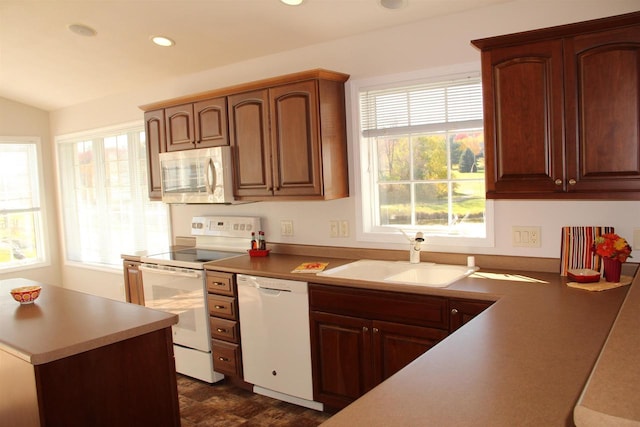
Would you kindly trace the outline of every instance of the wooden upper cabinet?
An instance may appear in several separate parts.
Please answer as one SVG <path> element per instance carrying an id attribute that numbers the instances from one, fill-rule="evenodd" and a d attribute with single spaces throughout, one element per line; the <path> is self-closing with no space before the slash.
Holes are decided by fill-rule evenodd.
<path id="1" fill-rule="evenodd" d="M 195 135 L 193 106 L 191 103 L 182 105 L 171 107 L 165 109 L 166 132 L 167 142 L 167 151 L 178 151 L 191 149 L 195 147 Z"/>
<path id="2" fill-rule="evenodd" d="M 484 100 L 487 198 L 639 199 L 640 193 L 640 12 L 615 17 L 475 41 L 474 45 L 482 49 L 482 68 Z"/>
<path id="3" fill-rule="evenodd" d="M 226 96 L 202 101 L 193 104 L 195 124 L 195 134 L 196 148 L 207 148 L 219 146 L 229 145 L 227 126 L 227 115 Z"/>
<path id="4" fill-rule="evenodd" d="M 273 185 L 271 166 L 271 156 L 269 134 L 268 89 L 228 96 L 228 110 L 230 143 L 232 148 L 234 183 L 234 196 L 238 197 L 247 196 L 271 196 Z"/>
<path id="5" fill-rule="evenodd" d="M 320 167 L 321 161 L 321 154 L 319 142 L 318 109 L 317 81 L 307 81 L 289 85 L 281 86 L 270 90 L 271 134 L 271 157 L 273 165 L 273 190 L 275 195 L 313 196 L 322 194 L 322 187 Z"/>
<path id="6" fill-rule="evenodd" d="M 161 173 L 159 159 L 159 154 L 166 151 L 165 127 L 164 110 L 159 110 L 147 111 L 144 116 L 145 122 L 146 145 L 148 162 L 148 187 L 150 200 L 161 200 L 162 196 L 161 191 Z"/>
<path id="7" fill-rule="evenodd" d="M 569 187 L 569 191 L 628 191 L 635 192 L 636 198 L 640 196 L 640 26 L 636 26 L 582 35 L 567 39 L 565 43 L 566 90 L 567 110 L 567 154 L 569 161 L 567 167 L 569 179 L 575 179 L 575 184 Z"/>
<path id="8" fill-rule="evenodd" d="M 253 201 L 268 200 L 325 200 L 349 197 L 346 126 L 345 95 L 344 84 L 350 76 L 340 73 L 321 69 L 317 69 L 267 79 L 139 107 L 147 112 L 163 111 L 164 151 L 179 151 L 225 145 L 232 146 L 234 197 L 239 200 Z M 159 169 L 158 157 L 149 156 L 150 168 Z"/>
<path id="9" fill-rule="evenodd" d="M 490 50 L 482 52 L 484 105 L 486 181 L 488 194 L 509 192 L 562 191 L 562 186 L 556 185 L 555 181 L 563 178 L 563 152 L 562 41 L 546 41 L 501 49 Z"/>
<path id="10" fill-rule="evenodd" d="M 205 148 L 229 144 L 227 136 L 226 101 L 225 96 L 220 98 L 210 99 L 198 102 L 169 107 L 165 109 L 167 145 L 167 151 L 180 151 L 198 148 Z"/>
<path id="11" fill-rule="evenodd" d="M 333 199 L 348 196 L 348 182 L 344 96 L 344 82 L 318 79 L 311 79 L 228 96 L 229 137 L 234 159 L 234 196 L 239 199 L 250 200 L 268 200 L 273 198 L 292 199 Z"/>

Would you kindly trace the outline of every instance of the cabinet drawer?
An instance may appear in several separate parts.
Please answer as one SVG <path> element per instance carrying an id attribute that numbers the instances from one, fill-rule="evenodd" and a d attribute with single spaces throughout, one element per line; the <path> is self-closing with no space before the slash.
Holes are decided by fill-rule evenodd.
<path id="1" fill-rule="evenodd" d="M 217 272 L 213 273 L 207 271 L 206 277 L 207 291 L 212 293 L 230 296 L 235 296 L 234 283 L 234 275 Z"/>
<path id="2" fill-rule="evenodd" d="M 242 377 L 242 371 L 241 369 L 242 365 L 241 360 L 240 345 L 229 343 L 214 339 L 212 341 L 213 362 L 215 371 L 221 373 L 228 375 Z"/>
<path id="3" fill-rule="evenodd" d="M 211 316 L 210 319 L 211 334 L 212 338 L 216 338 L 222 340 L 237 343 L 239 342 L 239 325 L 237 321 L 233 320 L 229 320 Z"/>
<path id="4" fill-rule="evenodd" d="M 210 315 L 224 318 L 233 320 L 237 320 L 237 303 L 235 298 L 211 294 L 208 294 L 208 307 Z"/>
<path id="5" fill-rule="evenodd" d="M 321 285 L 311 283 L 309 287 L 310 309 L 325 312 L 377 320 L 381 320 L 447 329 L 449 328 L 449 321 L 448 302 L 447 298 L 413 294 Z"/>

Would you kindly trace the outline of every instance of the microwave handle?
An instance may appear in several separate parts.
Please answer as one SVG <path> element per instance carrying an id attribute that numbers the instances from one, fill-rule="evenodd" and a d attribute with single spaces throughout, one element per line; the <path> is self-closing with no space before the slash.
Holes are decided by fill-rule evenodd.
<path id="1" fill-rule="evenodd" d="M 206 179 L 206 184 L 207 190 L 209 194 L 213 194 L 215 190 L 217 183 L 216 168 L 213 159 L 210 158 L 208 161 Z"/>

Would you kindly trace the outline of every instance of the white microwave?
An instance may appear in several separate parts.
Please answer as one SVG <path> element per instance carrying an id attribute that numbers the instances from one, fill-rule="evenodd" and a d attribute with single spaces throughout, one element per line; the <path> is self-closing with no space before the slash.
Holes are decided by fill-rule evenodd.
<path id="1" fill-rule="evenodd" d="M 226 204 L 236 203 L 233 197 L 231 155 L 229 146 L 223 146 L 210 148 L 160 153 L 160 161 L 162 201 L 166 203 L 191 204 L 219 203 Z"/>

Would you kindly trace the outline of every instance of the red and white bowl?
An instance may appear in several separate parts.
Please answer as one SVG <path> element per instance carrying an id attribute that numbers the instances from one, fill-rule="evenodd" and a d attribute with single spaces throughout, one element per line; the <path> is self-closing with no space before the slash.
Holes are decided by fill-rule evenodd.
<path id="1" fill-rule="evenodd" d="M 41 286 L 26 286 L 26 287 L 13 288 L 10 292 L 14 299 L 22 304 L 27 304 L 32 303 L 39 297 L 41 290 Z"/>

